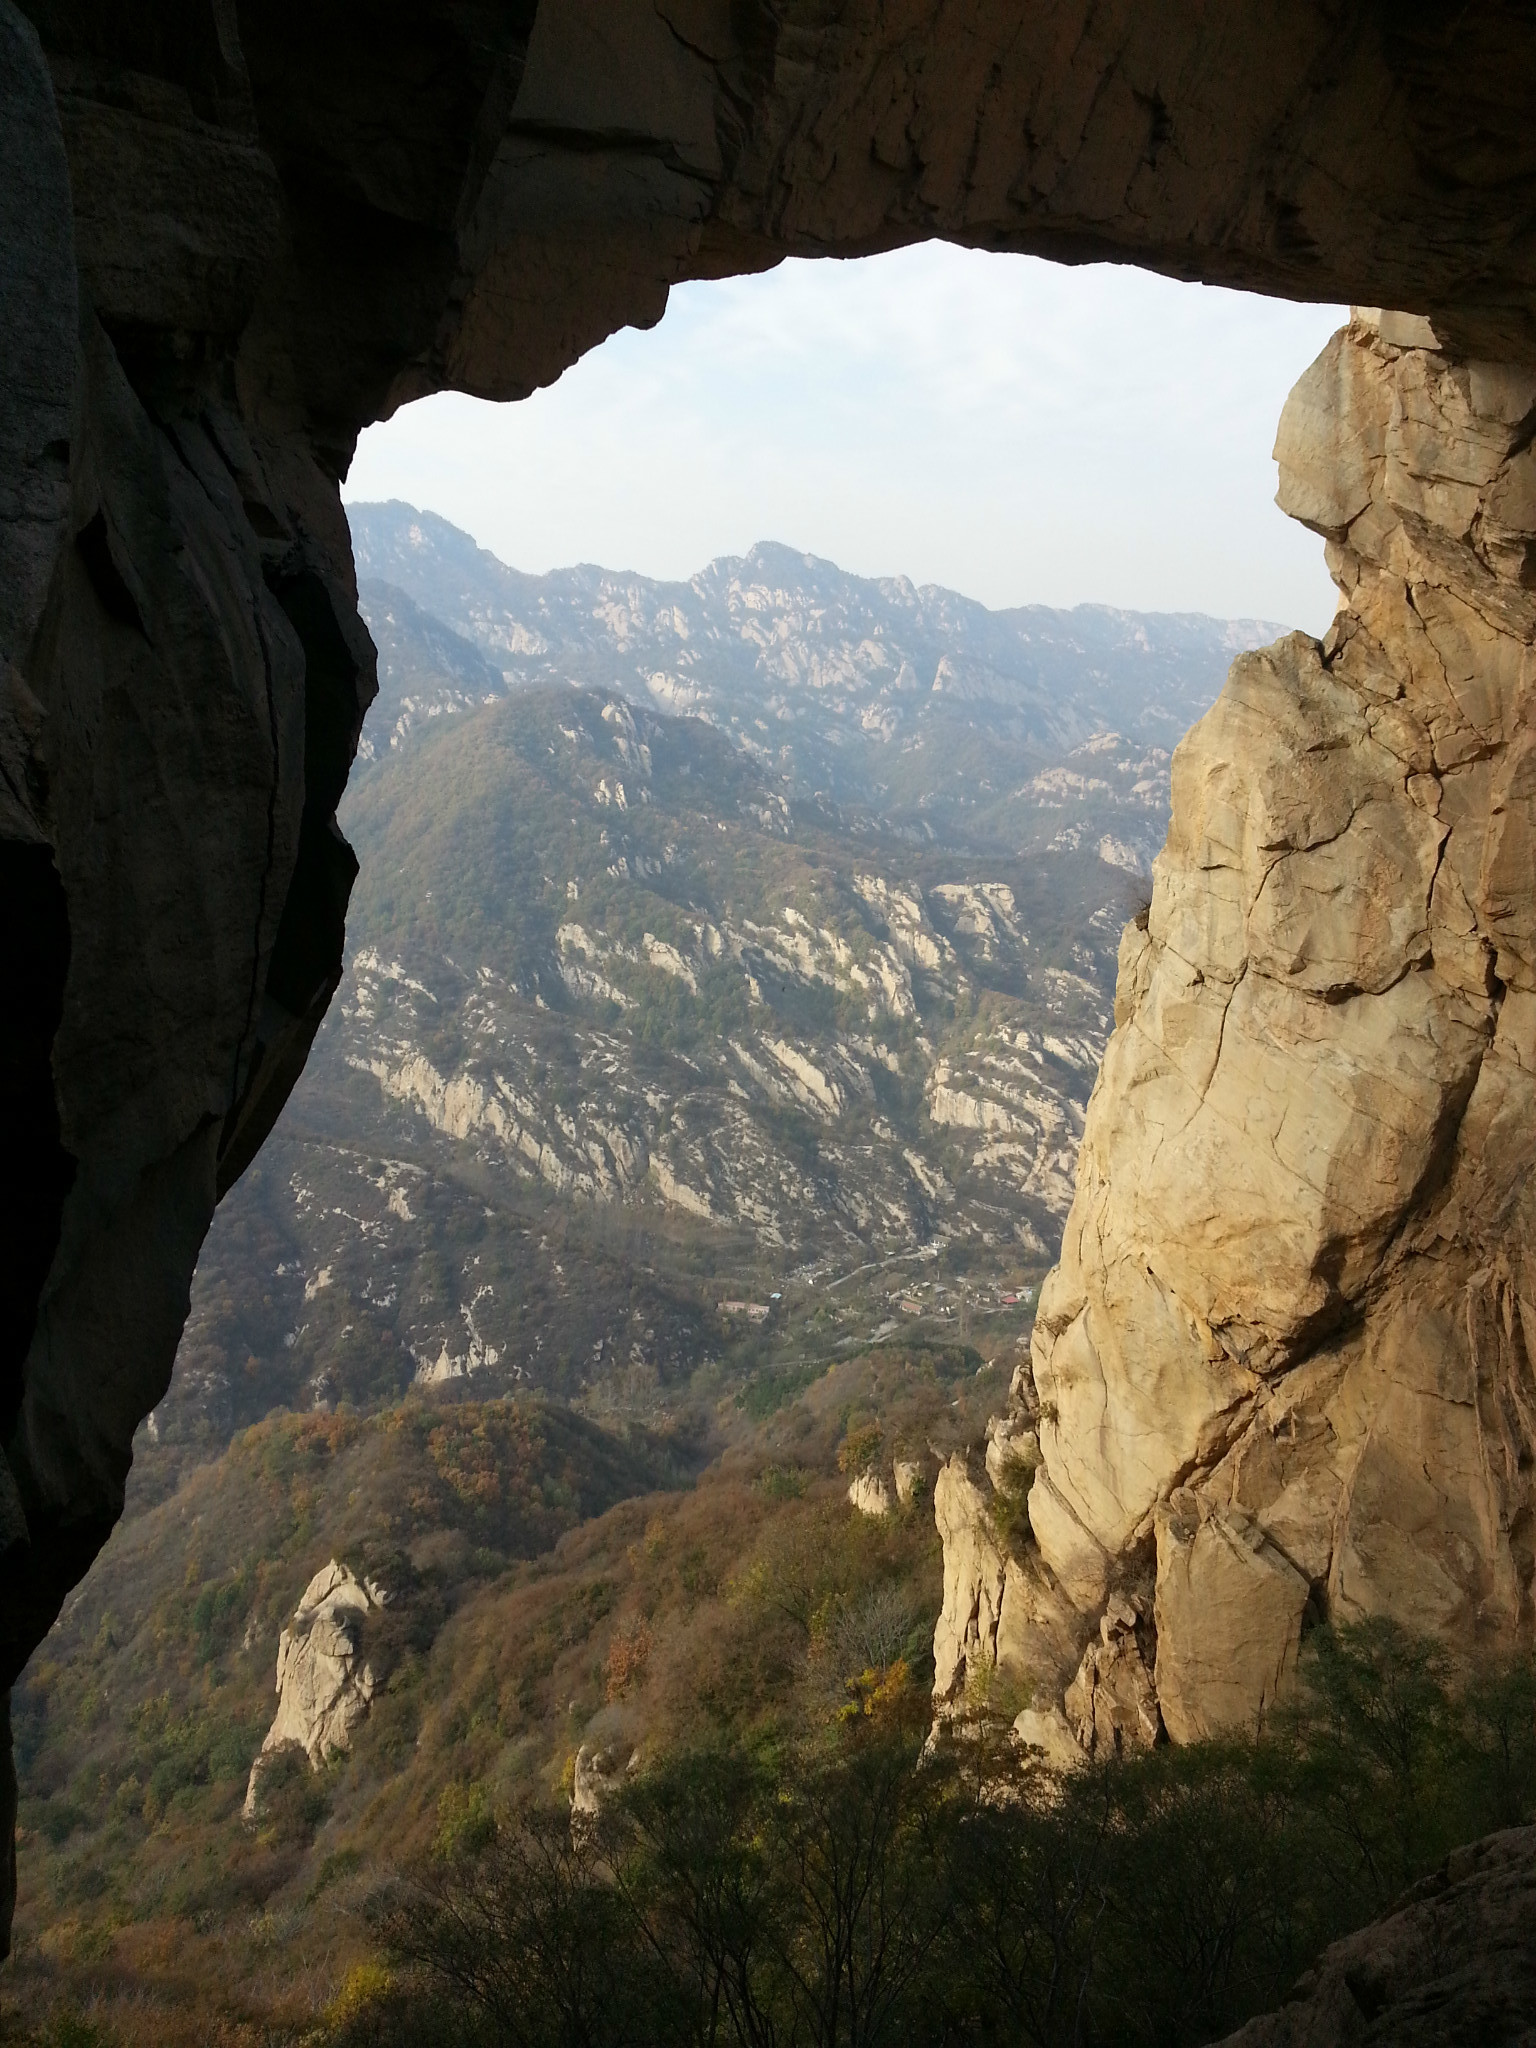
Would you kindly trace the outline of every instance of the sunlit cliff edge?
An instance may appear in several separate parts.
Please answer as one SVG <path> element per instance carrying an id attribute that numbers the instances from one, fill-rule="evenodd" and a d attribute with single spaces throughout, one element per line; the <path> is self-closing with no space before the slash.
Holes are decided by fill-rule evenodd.
<path id="1" fill-rule="evenodd" d="M 1536 1180 L 1536 933 L 1527 886 L 1536 856 L 1536 737 L 1532 737 L 1536 456 L 1528 442 L 1536 376 L 1449 355 L 1427 322 L 1360 308 L 1292 391 L 1276 442 L 1282 508 L 1324 535 L 1341 604 L 1322 643 L 1297 635 L 1236 661 L 1221 697 L 1174 754 L 1171 826 L 1147 916 L 1124 932 L 1111 1037 L 1088 1116 L 1061 1261 L 1044 1286 L 1031 1351 L 994 1426 L 985 1479 L 953 1461 L 937 1493 L 947 1572 L 935 1657 L 941 1703 L 996 1666 L 1030 1689 L 1021 1733 L 1057 1753 L 1189 1740 L 1263 1720 L 1287 1681 L 1308 1621 L 1386 1615 L 1465 1651 L 1527 1631 L 1532 1620 Z M 988 1498 L 1027 1492 L 1027 1535 L 1010 1551 Z"/>

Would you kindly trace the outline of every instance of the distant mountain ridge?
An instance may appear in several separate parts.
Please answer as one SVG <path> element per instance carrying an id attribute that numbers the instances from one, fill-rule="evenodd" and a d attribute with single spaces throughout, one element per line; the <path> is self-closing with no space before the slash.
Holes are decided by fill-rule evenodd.
<path id="1" fill-rule="evenodd" d="M 1286 630 L 1270 621 L 1223 621 L 1192 613 L 1140 614 L 1092 604 L 1064 611 L 1036 605 L 999 612 L 938 586 L 853 576 L 822 559 L 771 542 L 711 563 L 687 582 L 665 582 L 585 564 L 535 577 L 508 567 L 443 518 L 397 501 L 348 507 L 367 617 L 385 622 L 414 606 L 460 637 L 452 685 L 468 700 L 558 680 L 617 691 L 650 708 L 702 717 L 726 730 L 795 794 L 813 793 L 895 814 L 926 799 L 966 810 L 999 793 L 988 767 L 1022 772 L 1110 730 L 1169 750 L 1213 699 L 1233 656 Z M 952 793 L 912 756 L 937 744 L 952 753 L 946 779 L 974 785 Z M 374 723 L 396 722 L 388 699 Z"/>

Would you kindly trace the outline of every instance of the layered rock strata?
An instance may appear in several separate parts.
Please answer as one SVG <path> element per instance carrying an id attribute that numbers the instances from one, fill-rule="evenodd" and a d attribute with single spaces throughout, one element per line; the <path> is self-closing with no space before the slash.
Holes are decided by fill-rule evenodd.
<path id="1" fill-rule="evenodd" d="M 1281 507 L 1324 535 L 1341 605 L 1321 644 L 1299 635 L 1236 662 L 1220 699 L 1174 755 L 1172 821 L 1147 916 L 1122 939 L 1113 1034 L 1087 1118 L 1075 1202 L 1001 1436 L 1034 1430 L 1041 1458 L 1029 1490 L 1027 1567 L 1047 1586 L 1050 1622 L 997 1643 L 1045 1696 L 1090 1684 L 1108 1635 L 1072 1679 L 1074 1657 L 1126 1594 L 1152 1609 L 1158 1711 L 1176 1741 L 1260 1722 L 1287 1680 L 1307 1617 L 1385 1615 L 1467 1647 L 1530 1630 L 1536 1548 L 1536 904 L 1536 374 L 1452 355 L 1426 321 L 1364 310 L 1332 341 L 1289 398 L 1277 440 Z"/>

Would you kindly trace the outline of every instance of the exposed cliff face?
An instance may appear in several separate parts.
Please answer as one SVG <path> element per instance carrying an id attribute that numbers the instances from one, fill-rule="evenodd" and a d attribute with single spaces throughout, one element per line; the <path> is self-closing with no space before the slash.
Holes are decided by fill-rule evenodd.
<path id="1" fill-rule="evenodd" d="M 215 1201 L 271 1125 L 335 984 L 352 861 L 331 824 L 370 687 L 371 648 L 353 613 L 346 536 L 331 484 L 302 445 L 252 436 L 227 388 L 140 391 L 76 275 L 78 211 L 93 191 L 83 165 L 68 163 L 52 81 L 34 32 L 9 8 L 0 27 L 18 127 L 6 134 L 25 159 L 25 216 L 7 253 L 32 272 L 7 278 L 5 321 L 24 368 L 5 398 L 16 519 L 6 521 L 3 714 L 0 718 L 6 911 L 33 979 L 6 1077 L 6 1161 L 27 1248 L 8 1298 L 0 1391 L 6 1560 L 0 1603 L 0 1683 L 12 1677 L 117 1517 L 133 1427 L 168 1378 L 193 1263 Z"/>
<path id="2" fill-rule="evenodd" d="M 1029 1524 L 1057 1603 L 1055 1632 L 1036 1631 L 1014 1654 L 1049 1689 L 1064 1682 L 1061 1627 L 1085 1640 L 1119 1587 L 1152 1593 L 1160 1715 L 1176 1741 L 1262 1718 L 1295 1661 L 1304 1614 L 1386 1614 L 1465 1643 L 1531 1627 L 1536 1397 L 1536 916 L 1536 607 L 1525 567 L 1536 531 L 1535 376 L 1450 357 L 1425 323 L 1365 312 L 1332 342 L 1289 399 L 1278 438 L 1281 506 L 1325 534 L 1341 610 L 1321 645 L 1298 636 L 1236 662 L 1221 699 L 1174 754 L 1172 821 L 1147 920 L 1122 940 L 1114 1032 L 1090 1107 L 1061 1263 L 1043 1288 L 1031 1359 L 1015 1384 L 1019 1419 L 1037 1423 L 1041 1462 L 1029 1492 Z"/>

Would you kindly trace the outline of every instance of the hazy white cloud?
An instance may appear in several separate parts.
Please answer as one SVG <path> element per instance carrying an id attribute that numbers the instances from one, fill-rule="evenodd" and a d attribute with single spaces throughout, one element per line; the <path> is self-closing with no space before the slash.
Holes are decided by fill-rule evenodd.
<path id="1" fill-rule="evenodd" d="M 1113 265 L 1076 269 L 934 245 L 855 262 L 789 262 L 762 276 L 678 288 L 658 329 L 622 332 L 525 404 L 496 406 L 448 393 L 417 403 L 362 437 L 345 496 L 400 497 L 442 513 L 504 559 L 534 572 L 582 559 L 682 579 L 711 559 L 771 538 L 831 558 L 850 570 L 943 583 L 995 605 L 1086 601 L 1274 618 L 1320 631 L 1334 607 L 1319 542 L 1274 509 L 1273 431 L 1287 391 L 1344 316 L 1341 308 L 1302 306 L 1167 281 Z"/>

